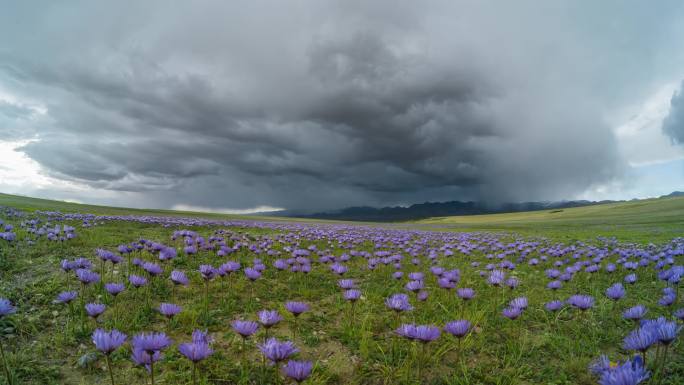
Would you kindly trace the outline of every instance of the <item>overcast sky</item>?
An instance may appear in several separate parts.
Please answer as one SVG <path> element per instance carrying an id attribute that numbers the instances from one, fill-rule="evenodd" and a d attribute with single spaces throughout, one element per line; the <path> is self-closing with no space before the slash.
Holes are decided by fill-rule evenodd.
<path id="1" fill-rule="evenodd" d="M 353 1 L 161 1 L 0 1 L 0 191 L 74 201 L 140 207 L 246 210 L 277 208 L 321 210 L 356 205 L 389 205 L 451 200 L 516 201 L 572 199 L 618 199 L 653 196 L 684 189 L 684 97 L 680 90 L 684 74 L 684 3 L 680 1 Z"/>

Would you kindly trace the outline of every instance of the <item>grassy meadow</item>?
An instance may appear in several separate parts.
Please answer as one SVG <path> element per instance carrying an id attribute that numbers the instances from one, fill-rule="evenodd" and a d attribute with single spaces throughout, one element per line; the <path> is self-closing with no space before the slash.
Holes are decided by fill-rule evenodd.
<path id="1" fill-rule="evenodd" d="M 674 304 L 662 306 L 657 303 L 668 284 L 657 277 L 656 260 L 673 259 L 668 265 L 684 265 L 684 257 L 676 251 L 684 242 L 676 238 L 684 236 L 684 198 L 658 199 L 540 212 L 435 218 L 410 223 L 368 224 L 103 207 L 0 194 L 0 218 L 16 235 L 16 241 L 0 241 L 0 297 L 7 298 L 16 306 L 17 313 L 0 318 L 0 335 L 13 384 L 108 384 L 111 380 L 105 357 L 90 340 L 95 328 L 117 329 L 128 335 L 128 343 L 110 354 L 115 384 L 145 384 L 151 381 L 149 372 L 131 360 L 130 339 L 139 332 L 165 332 L 174 342 L 155 365 L 155 384 L 256 384 L 294 382 L 264 360 L 258 346 L 267 336 L 292 341 L 299 350 L 294 359 L 313 362 L 313 371 L 304 384 L 595 384 L 598 380 L 587 367 L 603 353 L 615 362 L 628 360 L 634 353 L 623 348 L 623 340 L 636 326 L 622 317 L 623 311 L 640 303 L 648 308 L 647 318 L 668 317 L 684 305 L 678 296 Z M 663 349 L 651 349 L 646 356 L 650 377 L 644 384 L 684 384 L 684 345 L 679 336 L 663 357 Z M 462 339 L 443 331 L 437 340 L 424 343 L 408 340 L 394 331 L 402 324 L 434 325 L 441 329 L 448 321 L 466 319 L 473 325 Z M 205 330 L 213 337 L 213 354 L 198 363 L 197 377 L 193 377 L 192 363 L 181 354 L 176 345 L 189 341 L 194 329 Z M 284 319 L 266 331 L 262 326 L 256 334 L 244 340 L 230 328 L 234 319 L 257 321 L 259 310 L 277 310 Z M 101 281 L 86 286 L 59 267 L 62 259 L 88 258 Z M 565 304 L 559 311 L 546 311 L 545 304 L 553 300 L 564 301 L 574 294 L 590 295 L 595 303 L 584 312 Z M 228 261 L 240 262 L 241 270 L 206 280 L 199 271 L 201 265 L 220 266 Z M 102 248 L 117 254 L 119 245 L 145 245 L 141 249 L 123 255 L 121 263 L 102 262 L 95 251 Z M 548 290 L 547 270 L 578 266 L 558 290 Z M 50 240 L 36 231 L 57 225 L 74 227 L 74 239 Z M 407 293 L 413 310 L 399 312 L 387 308 L 386 299 L 395 293 Z M 530 303 L 514 321 L 501 315 L 512 299 L 524 296 Z M 489 270 L 500 270 L 520 284 L 514 288 L 488 283 Z M 362 297 L 354 303 L 345 300 L 339 279 L 353 279 Z M 161 302 L 179 304 L 183 310 L 170 320 L 156 311 Z M 84 315 L 84 303 L 106 304 L 106 310 L 96 321 Z M 296 318 L 283 305 L 288 301 L 306 302 L 311 308 Z M 607 299 L 605 289 L 621 281 L 627 294 L 620 300 Z M 130 261 L 135 258 L 158 265 L 163 272 L 155 277 Z M 459 273 L 449 281 L 454 287 L 444 289 L 434 267 Z M 185 272 L 190 281 L 187 286 L 175 285 L 168 278 L 172 270 Z M 126 289 L 115 297 L 106 292 L 102 283 L 126 283 Z M 154 243 L 176 250 L 176 257 L 160 260 Z M 54 301 L 63 291 L 76 291 L 79 296 L 68 305 Z M 243 270 L 263 264 L 265 268 L 255 281 L 246 278 Z M 147 277 L 147 285 L 137 289 L 128 283 L 130 274 Z M 455 288 L 472 288 L 477 294 L 468 302 L 458 297 Z M 291 261 L 282 271 L 274 266 L 275 260 L 289 260 L 299 255 L 308 262 Z M 40 214 L 46 211 L 89 214 L 93 217 Z M 653 256 L 650 264 L 633 269 L 625 263 L 641 261 Z M 406 290 L 409 281 L 420 281 L 420 290 Z M 635 284 L 625 283 L 624 278 L 631 273 L 638 275 Z M 409 273 L 423 273 L 422 279 L 408 279 Z M 311 272 L 290 271 L 308 264 Z M 601 269 L 593 274 L 585 269 L 596 264 Z M 610 263 L 618 266 L 614 272 L 605 271 Z M 196 247 L 196 252 L 187 252 L 188 245 Z"/>

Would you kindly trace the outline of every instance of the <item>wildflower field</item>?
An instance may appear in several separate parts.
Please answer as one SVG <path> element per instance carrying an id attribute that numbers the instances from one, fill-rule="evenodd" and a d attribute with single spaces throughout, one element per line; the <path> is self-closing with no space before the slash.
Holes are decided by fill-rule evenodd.
<path id="1" fill-rule="evenodd" d="M 0 340 L 3 372 L 0 383 L 21 384 L 501 384 L 684 384 L 684 348 L 681 337 L 684 302 L 680 288 L 684 265 L 684 199 L 671 199 L 638 205 L 615 205 L 618 214 L 604 207 L 568 209 L 555 220 L 544 213 L 480 216 L 469 219 L 440 218 L 419 223 L 375 224 L 294 221 L 103 208 L 0 195 Z"/>

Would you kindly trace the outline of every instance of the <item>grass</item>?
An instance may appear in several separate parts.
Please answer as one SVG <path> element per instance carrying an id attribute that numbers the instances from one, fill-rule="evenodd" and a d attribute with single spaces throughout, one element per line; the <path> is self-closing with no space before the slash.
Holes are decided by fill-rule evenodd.
<path id="1" fill-rule="evenodd" d="M 421 264 L 413 267 L 408 256 L 403 263 L 403 272 L 424 271 L 430 296 L 425 303 L 410 299 L 416 310 L 396 317 L 384 305 L 385 297 L 403 291 L 406 280 L 392 280 L 392 265 L 368 270 L 364 259 L 352 258 L 346 278 L 356 278 L 364 295 L 354 308 L 342 299 L 333 274 L 324 266 L 316 264 L 308 275 L 279 272 L 271 267 L 272 257 L 259 254 L 268 267 L 262 278 L 251 284 L 241 274 L 209 283 L 209 317 L 204 317 L 204 285 L 196 269 L 203 263 L 218 265 L 231 258 L 248 267 L 256 254 L 245 247 L 225 258 L 205 250 L 190 258 L 179 252 L 179 257 L 163 264 L 166 274 L 176 268 L 187 272 L 192 284 L 173 293 L 168 279 L 157 279 L 151 287 L 152 308 L 162 301 L 179 303 L 184 311 L 170 322 L 146 306 L 147 292 L 128 289 L 114 301 L 96 285 L 86 290 L 86 300 L 106 303 L 109 308 L 101 318 L 101 328 L 116 327 L 130 335 L 143 331 L 166 331 L 176 343 L 188 342 L 193 329 L 206 326 L 215 339 L 215 354 L 200 364 L 201 384 L 258 384 L 274 382 L 274 368 L 264 367 L 252 340 L 243 352 L 241 340 L 230 329 L 230 321 L 237 318 L 255 319 L 258 309 L 278 309 L 286 318 L 269 333 L 283 339 L 293 338 L 293 319 L 282 306 L 289 299 L 309 302 L 313 309 L 299 318 L 295 342 L 300 351 L 298 358 L 315 361 L 314 373 L 308 384 L 418 384 L 417 371 L 420 366 L 422 384 L 591 384 L 597 381 L 587 372 L 587 364 L 603 352 L 615 359 L 627 357 L 620 347 L 622 339 L 634 326 L 620 317 L 621 309 L 640 303 L 649 305 L 649 317 L 671 314 L 672 309 L 653 305 L 665 284 L 641 271 L 636 285 L 627 287 L 628 297 L 615 304 L 602 294 L 611 283 L 621 280 L 626 272 L 582 274 L 555 293 L 546 289 L 542 270 L 550 266 L 536 267 L 521 263 L 512 274 L 523 282 L 515 291 L 487 286 L 470 262 L 488 263 L 487 253 L 476 250 L 440 260 L 440 267 L 461 269 L 462 277 L 459 287 L 473 287 L 478 297 L 466 304 L 436 286 L 425 253 L 420 253 Z M 0 240 L 0 297 L 10 298 L 18 307 L 17 314 L 0 320 L 0 338 L 6 347 L 15 384 L 82 384 L 109 383 L 105 360 L 89 340 L 95 324 L 89 319 L 82 331 L 80 316 L 70 319 L 68 306 L 52 303 L 56 295 L 67 288 L 81 290 L 74 280 L 59 270 L 59 261 L 84 256 L 96 262 L 94 250 L 99 247 L 110 249 L 145 238 L 181 249 L 183 243 L 171 239 L 172 232 L 181 228 L 127 221 L 105 221 L 91 228 L 81 228 L 78 221 L 68 221 L 77 228 L 77 238 L 59 243 L 40 238 L 30 247 L 24 240 L 35 237 L 19 226 L 22 218 L 0 216 L 5 222 L 15 224 L 20 246 Z M 506 244 L 518 238 L 514 233 L 551 243 L 575 244 L 576 240 L 603 247 L 597 236 L 616 237 L 622 242 L 634 242 L 644 247 L 651 242 L 661 245 L 684 232 L 684 198 L 654 200 L 568 209 L 556 213 L 540 212 L 442 218 L 387 226 L 396 229 L 442 230 L 456 233 L 422 233 L 418 235 L 436 247 L 443 245 L 440 236 L 455 240 L 464 232 L 486 232 L 493 235 L 472 235 L 472 241 L 496 238 Z M 227 242 L 272 243 L 272 249 L 287 254 L 283 246 L 296 239 L 302 249 L 314 245 L 337 256 L 350 251 L 337 243 L 338 238 L 317 220 L 314 227 L 193 226 L 202 237 L 223 236 Z M 36 210 L 93 213 L 101 215 L 143 215 L 188 216 L 226 220 L 266 220 L 258 217 L 102 207 L 0 195 L 0 205 L 22 209 L 32 219 Z M 394 336 L 392 331 L 401 321 L 442 325 L 449 320 L 468 318 L 477 328 L 461 341 L 446 335 L 424 348 Z M 190 384 L 191 364 L 172 346 L 158 366 L 157 384 Z M 112 354 L 116 383 L 141 384 L 146 380 L 145 371 L 131 364 L 129 346 Z M 557 298 L 563 299 L 576 292 L 594 295 L 597 307 L 586 313 L 565 309 L 557 313 L 544 312 L 542 303 Z M 389 246 L 392 231 L 349 226 L 336 230 L 349 236 L 371 234 L 352 248 L 372 252 L 378 242 Z M 684 384 L 684 351 L 679 340 L 672 350 L 666 376 L 655 379 L 664 384 Z M 499 316 L 505 302 L 524 294 L 532 303 L 520 320 L 512 321 Z M 106 281 L 125 282 L 125 263 L 115 266 L 108 264 Z M 155 257 L 147 252 L 136 256 L 152 261 Z"/>
<path id="2" fill-rule="evenodd" d="M 663 242 L 683 235 L 684 225 L 684 197 L 650 199 L 610 204 L 605 204 L 559 210 L 498 214 L 432 218 L 414 222 L 420 226 L 443 230 L 462 231 L 509 231 L 527 235 L 540 235 L 564 241 L 581 239 L 594 238 L 598 236 L 613 237 L 626 242 Z"/>

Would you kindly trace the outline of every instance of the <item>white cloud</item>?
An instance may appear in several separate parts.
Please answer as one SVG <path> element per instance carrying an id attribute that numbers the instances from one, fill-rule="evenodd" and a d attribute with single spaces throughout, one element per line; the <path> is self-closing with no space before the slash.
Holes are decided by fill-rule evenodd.
<path id="1" fill-rule="evenodd" d="M 670 108 L 670 101 L 673 94 L 679 87 L 679 80 L 662 85 L 654 94 L 647 97 L 642 103 L 623 109 L 620 114 L 624 120 L 616 125 L 614 131 L 618 141 L 618 145 L 623 156 L 631 167 L 636 167 L 659 163 L 665 163 L 684 158 L 684 147 L 672 145 L 670 138 L 665 135 L 662 130 L 663 119 L 667 116 Z"/>
<path id="2" fill-rule="evenodd" d="M 250 214 L 266 212 L 281 211 L 285 209 L 281 208 L 267 206 L 258 206 L 253 208 L 241 209 L 218 208 L 214 208 L 181 204 L 177 204 L 170 209 L 181 211 L 204 212 L 211 213 L 234 214 Z"/>

